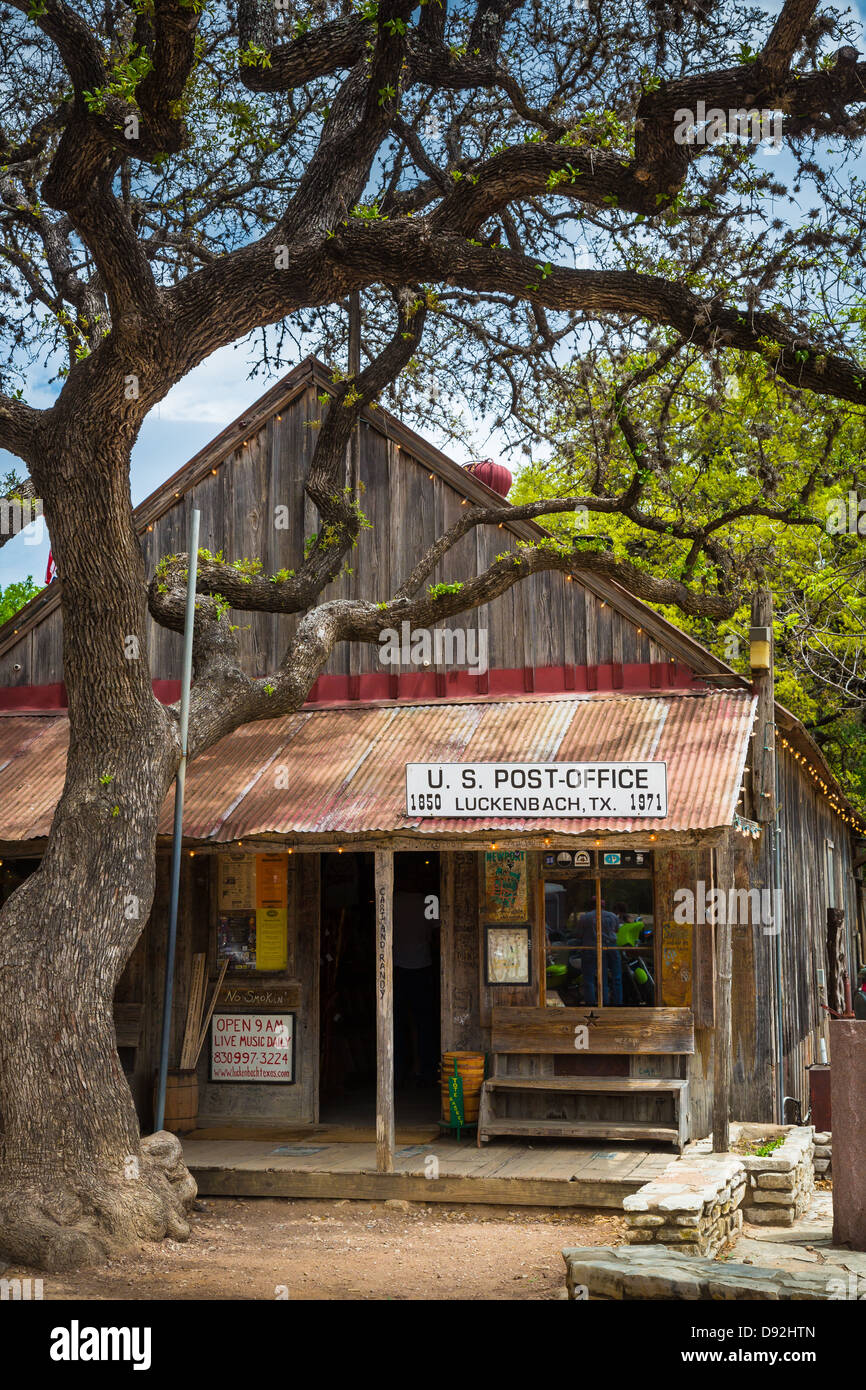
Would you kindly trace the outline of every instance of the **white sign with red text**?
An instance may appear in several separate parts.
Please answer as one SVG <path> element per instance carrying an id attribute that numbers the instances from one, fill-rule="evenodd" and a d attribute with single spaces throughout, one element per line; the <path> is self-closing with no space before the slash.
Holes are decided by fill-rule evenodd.
<path id="1" fill-rule="evenodd" d="M 286 1084 L 293 1082 L 294 1014 L 269 1012 L 265 1010 L 255 1012 L 215 1011 L 211 1021 L 211 1082 L 224 1081 Z"/>

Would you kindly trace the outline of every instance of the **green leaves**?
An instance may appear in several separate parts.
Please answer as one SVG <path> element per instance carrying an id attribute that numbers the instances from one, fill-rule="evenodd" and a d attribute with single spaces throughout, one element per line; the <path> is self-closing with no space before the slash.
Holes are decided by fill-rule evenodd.
<path id="1" fill-rule="evenodd" d="M 388 220 L 386 216 L 380 212 L 378 202 L 372 202 L 370 203 L 359 203 L 354 206 L 351 212 L 351 216 L 365 221 L 384 221 Z"/>
<path id="2" fill-rule="evenodd" d="M 153 64 L 149 55 L 137 45 L 133 45 L 125 57 L 120 57 L 112 64 L 109 81 L 103 87 L 82 93 L 86 105 L 92 113 L 105 114 L 109 98 L 115 98 L 131 104 L 135 104 L 135 93 L 139 84 L 153 69 Z"/>
<path id="3" fill-rule="evenodd" d="M 12 618 L 27 602 L 41 591 L 41 586 L 35 584 L 30 575 L 24 580 L 12 583 L 4 588 L 0 586 L 0 626 Z"/>
<path id="4" fill-rule="evenodd" d="M 271 60 L 269 52 L 257 44 L 250 42 L 245 49 L 240 50 L 238 55 L 241 66 L 246 67 L 260 67 L 265 70 L 271 67 Z"/>
<path id="5" fill-rule="evenodd" d="M 549 262 L 543 264 L 536 262 L 535 268 L 539 273 L 539 282 L 531 283 L 525 287 L 529 290 L 537 292 L 540 290 L 542 281 L 548 277 L 552 272 L 553 267 Z"/>
<path id="6" fill-rule="evenodd" d="M 456 594 L 465 586 L 460 581 L 451 583 L 439 583 L 428 586 L 428 592 L 431 598 L 436 599 L 452 594 Z"/>
<path id="7" fill-rule="evenodd" d="M 739 600 L 732 617 L 721 624 L 685 616 L 678 608 L 663 608 L 664 615 L 746 675 L 751 592 L 760 582 L 775 592 L 777 697 L 809 725 L 851 797 L 866 805 L 866 673 L 861 669 L 866 636 L 866 411 L 791 388 L 774 373 L 783 346 L 768 338 L 763 356 L 725 350 L 709 355 L 685 347 L 666 362 L 661 353 L 674 339 L 661 335 L 654 347 L 610 357 L 592 354 L 572 366 L 568 385 L 537 403 L 537 430 L 559 445 L 550 459 L 528 464 L 516 479 L 508 500 L 516 504 L 542 497 L 594 496 L 616 507 L 633 488 L 635 514 L 586 512 L 579 530 L 572 513 L 539 518 L 558 544 L 598 544 L 639 569 Z"/>

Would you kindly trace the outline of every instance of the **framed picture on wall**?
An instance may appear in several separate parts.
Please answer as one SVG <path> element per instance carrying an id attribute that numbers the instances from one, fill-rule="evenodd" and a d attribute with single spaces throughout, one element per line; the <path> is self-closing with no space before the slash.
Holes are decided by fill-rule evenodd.
<path id="1" fill-rule="evenodd" d="M 531 928 L 529 922 L 518 925 L 485 924 L 485 977 L 488 985 L 529 985 L 531 981 Z"/>
<path id="2" fill-rule="evenodd" d="M 491 921 L 506 923 L 524 923 L 529 915 L 528 861 L 525 851 L 509 849 L 502 851 L 488 851 L 484 857 L 484 871 L 485 913 Z"/>

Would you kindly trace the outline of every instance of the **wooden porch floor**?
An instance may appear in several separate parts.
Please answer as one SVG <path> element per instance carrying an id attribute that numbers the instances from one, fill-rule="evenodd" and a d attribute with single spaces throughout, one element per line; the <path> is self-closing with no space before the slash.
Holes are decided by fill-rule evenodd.
<path id="1" fill-rule="evenodd" d="M 538 1141 L 532 1145 L 494 1142 L 477 1149 L 475 1140 L 433 1139 L 397 1145 L 394 1174 L 377 1174 L 374 1142 L 335 1142 L 311 1129 L 309 1136 L 282 1142 L 260 1138 L 201 1138 L 189 1136 L 184 1140 L 185 1159 L 203 1195 L 219 1195 L 378 1200 L 397 1198 L 428 1203 L 436 1201 L 510 1205 L 621 1208 L 622 1199 L 659 1174 L 675 1156 L 667 1144 L 651 1150 L 634 1147 L 606 1148 L 598 1143 L 576 1145 Z M 431 1154 L 438 1162 L 438 1177 L 428 1177 Z"/>

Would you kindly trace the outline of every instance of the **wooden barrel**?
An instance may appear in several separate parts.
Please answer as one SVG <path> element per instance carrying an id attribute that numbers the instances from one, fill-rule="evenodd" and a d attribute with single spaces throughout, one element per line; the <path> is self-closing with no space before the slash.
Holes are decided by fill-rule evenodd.
<path id="1" fill-rule="evenodd" d="M 165 1104 L 164 1129 L 176 1133 L 183 1133 L 196 1129 L 198 1109 L 198 1082 L 196 1070 L 169 1070 L 167 1074 Z M 154 1105 L 156 1105 L 158 1077 L 154 1086 Z"/>
<path id="2" fill-rule="evenodd" d="M 457 1074 L 461 1077 L 463 1085 L 463 1096 L 464 1118 L 467 1124 L 476 1123 L 478 1118 L 480 1093 L 485 1071 L 485 1059 L 484 1054 L 469 1052 L 450 1052 L 443 1054 L 441 1066 L 441 1089 L 442 1117 L 444 1121 L 452 1121 L 448 1085 L 448 1078 L 453 1077 L 456 1063 Z"/>

